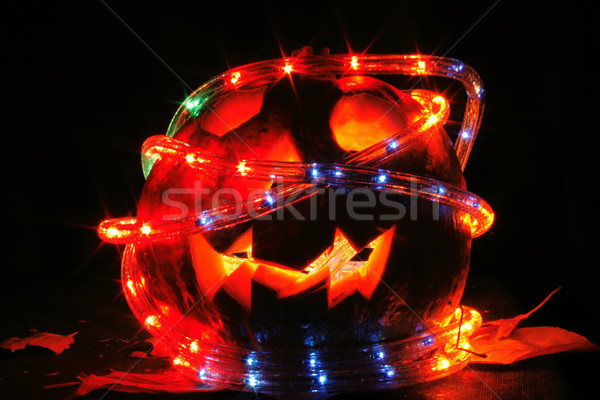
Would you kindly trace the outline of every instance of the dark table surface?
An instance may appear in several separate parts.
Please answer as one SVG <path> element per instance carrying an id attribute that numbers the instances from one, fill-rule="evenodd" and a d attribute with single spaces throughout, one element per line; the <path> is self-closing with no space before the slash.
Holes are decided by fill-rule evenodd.
<path id="1" fill-rule="evenodd" d="M 82 374 L 105 375 L 113 370 L 137 373 L 158 373 L 169 367 L 169 362 L 164 358 L 151 357 L 140 360 L 130 356 L 134 350 L 146 351 L 149 347 L 147 340 L 150 336 L 132 315 L 122 295 L 118 279 L 98 278 L 79 283 L 43 284 L 13 294 L 10 306 L 3 309 L 0 340 L 13 336 L 26 337 L 40 330 L 65 335 L 77 332 L 74 343 L 58 356 L 45 348 L 31 347 L 12 353 L 5 349 L 0 351 L 0 399 L 62 399 L 74 392 L 76 386 L 43 390 L 44 386 L 78 381 L 76 377 Z M 577 399 L 596 386 L 600 358 L 598 353 L 564 353 L 534 358 L 508 366 L 472 364 L 460 372 L 447 378 L 407 389 L 368 393 L 369 398 L 442 399 Z M 509 294 L 492 281 L 484 279 L 471 279 L 463 297 L 465 304 L 474 306 L 482 312 L 485 320 L 517 315 L 510 310 L 514 305 Z M 225 398 L 229 399 L 256 398 L 256 393 L 216 392 L 198 392 L 186 394 L 136 394 L 102 390 L 97 390 L 82 398 L 95 399 L 202 399 Z M 364 398 L 365 392 L 349 395 L 335 395 L 334 398 Z"/>

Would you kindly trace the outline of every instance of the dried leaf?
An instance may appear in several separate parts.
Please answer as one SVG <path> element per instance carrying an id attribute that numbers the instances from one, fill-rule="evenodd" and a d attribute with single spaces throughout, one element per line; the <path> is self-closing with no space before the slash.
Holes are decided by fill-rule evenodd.
<path id="1" fill-rule="evenodd" d="M 513 318 L 497 320 L 483 324 L 481 328 L 476 333 L 477 336 L 488 336 L 488 340 L 497 339 L 501 339 L 509 336 L 518 325 L 522 321 L 526 319 L 543 306 L 556 292 L 560 290 L 560 287 L 553 291 L 536 307 L 527 313 L 519 315 Z"/>
<path id="2" fill-rule="evenodd" d="M 8 349 L 14 352 L 14 351 L 24 349 L 27 345 L 47 348 L 58 354 L 62 353 L 67 348 L 74 342 L 74 336 L 77 332 L 67 335 L 62 335 L 45 332 L 41 332 L 26 338 L 19 338 L 15 337 L 7 339 L 0 343 L 0 347 Z"/>
<path id="3" fill-rule="evenodd" d="M 476 353 L 485 355 L 485 357 L 473 357 L 471 363 L 500 364 L 511 364 L 518 361 L 543 355 L 561 352 L 576 351 L 584 352 L 591 351 L 598 351 L 598 346 L 590 342 L 584 337 L 572 332 L 556 327 L 517 328 L 518 324 L 529 317 L 533 313 L 543 306 L 560 288 L 560 287 L 549 294 L 544 301 L 527 313 L 519 315 L 513 318 L 497 320 L 483 324 L 471 337 L 472 350 Z"/>
<path id="4" fill-rule="evenodd" d="M 473 357 L 471 363 L 501 364 L 511 364 L 522 360 L 544 355 L 562 352 L 585 352 L 600 351 L 599 347 L 580 335 L 557 327 L 527 327 L 514 330 L 509 337 L 505 338 L 483 336 L 472 338 L 471 343 L 472 349 L 477 353 L 485 354 L 486 358 Z"/>
<path id="5" fill-rule="evenodd" d="M 148 356 L 147 352 L 138 351 L 134 351 L 128 355 L 130 356 L 128 357 L 133 358 L 137 358 L 135 359 L 143 358 L 147 358 Z"/>

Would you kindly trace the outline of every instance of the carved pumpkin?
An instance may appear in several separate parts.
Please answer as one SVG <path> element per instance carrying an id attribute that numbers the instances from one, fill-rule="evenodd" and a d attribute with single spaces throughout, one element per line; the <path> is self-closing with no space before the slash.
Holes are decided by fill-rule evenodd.
<path id="1" fill-rule="evenodd" d="M 399 213 L 378 200 L 372 209 L 375 221 L 354 221 L 345 211 L 348 192 L 339 187 L 334 200 L 331 193 L 323 193 L 293 204 L 301 219 L 284 209 L 283 217 L 251 221 L 214 232 L 200 233 L 181 240 L 181 260 L 173 260 L 173 243 L 152 245 L 139 255 L 152 259 L 157 268 L 151 275 L 161 277 L 172 292 L 162 296 L 181 295 L 179 287 L 186 286 L 190 304 L 200 298 L 219 315 L 240 315 L 222 339 L 255 341 L 283 345 L 329 345 L 342 342 L 377 341 L 414 333 L 422 324 L 391 291 L 380 283 L 381 278 L 420 316 L 430 323 L 451 314 L 458 304 L 466 277 L 471 239 L 470 226 L 461 221 L 461 212 L 441 206 L 437 222 L 430 201 L 415 201 L 406 196 L 396 196 L 397 203 L 406 206 L 406 216 L 388 221 L 379 221 L 376 216 Z M 239 160 L 255 158 L 277 161 L 301 161 L 311 163 L 341 162 L 346 152 L 359 151 L 405 129 L 423 114 L 423 106 L 411 96 L 377 79 L 358 76 L 337 79 L 307 77 L 293 73 L 266 87 L 230 92 L 181 128 L 174 137 L 199 148 Z M 139 202 L 138 218 L 143 221 L 179 214 L 182 202 L 190 210 L 206 210 L 214 206 L 214 193 L 226 187 L 243 199 L 254 189 L 267 188 L 272 184 L 241 177 L 223 177 L 209 176 L 192 168 L 184 161 L 169 160 L 155 162 Z M 461 188 L 465 187 L 459 164 L 449 139 L 442 129 L 437 129 L 428 140 L 385 162 L 380 167 L 436 179 Z M 362 260 L 331 277 L 329 264 L 314 270 L 310 265 L 333 250 L 334 242 L 348 242 L 356 254 L 364 254 Z M 165 204 L 163 193 L 172 188 L 186 189 L 182 195 L 171 194 Z M 204 196 L 190 195 L 198 185 L 208 190 Z M 163 298 L 164 303 L 181 304 L 180 299 Z M 222 202 L 236 200 L 224 192 Z M 390 323 L 376 323 L 384 314 Z M 239 319 L 248 319 L 248 325 L 238 325 Z M 311 320 L 310 328 L 301 328 Z M 410 212 L 418 217 L 411 221 Z"/>
<path id="2" fill-rule="evenodd" d="M 402 90 L 371 76 L 320 72 L 319 61 L 305 61 L 316 69 L 296 70 L 288 64 L 279 74 L 263 67 L 240 69 L 249 76 L 245 81 L 239 71 L 222 76 L 190 96 L 174 118 L 169 133 L 181 148 L 202 151 L 209 159 L 198 158 L 193 151 L 186 156 L 170 157 L 178 151 L 161 147 L 164 157 L 153 158 L 144 153 L 144 166 L 147 179 L 138 206 L 137 219 L 119 221 L 112 237 L 121 238 L 119 229 L 135 226 L 141 239 L 128 247 L 123 264 L 123 279 L 132 308 L 153 334 L 166 336 L 174 354 L 183 350 L 194 353 L 220 345 L 249 351 L 271 349 L 292 350 L 391 342 L 415 335 L 450 320 L 462 296 L 468 270 L 472 232 L 486 230 L 494 216 L 467 192 L 468 206 L 444 199 L 443 190 L 466 191 L 461 165 L 468 154 L 460 140 L 456 151 L 442 126 L 449 112 L 446 99 L 425 90 Z M 284 192 L 295 185 L 301 188 L 293 201 L 256 215 L 219 225 L 200 226 L 213 217 L 229 221 L 229 214 L 250 213 L 237 206 L 279 201 L 263 194 Z M 164 235 L 153 240 L 142 240 L 159 221 L 188 221 L 189 216 L 204 215 L 187 234 Z M 404 192 L 384 182 L 398 172 L 403 180 L 414 179 L 439 183 L 439 193 Z M 272 180 L 252 173 L 253 160 L 273 164 Z M 292 182 L 273 178 L 291 168 L 303 179 Z M 486 219 L 483 224 L 465 211 L 469 208 L 481 209 Z M 351 177 L 381 171 L 369 184 Z M 238 160 L 235 172 L 220 167 L 227 160 Z M 100 229 L 107 238 L 114 227 Z M 202 214 L 208 210 L 221 210 L 219 214 Z"/>

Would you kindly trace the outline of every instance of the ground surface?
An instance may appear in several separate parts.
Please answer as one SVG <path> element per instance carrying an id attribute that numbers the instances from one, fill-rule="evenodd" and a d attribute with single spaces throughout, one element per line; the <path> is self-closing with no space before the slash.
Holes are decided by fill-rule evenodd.
<path id="1" fill-rule="evenodd" d="M 148 335 L 133 317 L 122 295 L 118 281 L 99 278 L 77 286 L 41 285 L 26 296 L 14 294 L 11 306 L 3 310 L 0 340 L 15 336 L 24 338 L 39 330 L 66 335 L 77 331 L 74 343 L 58 356 L 45 348 L 30 348 L 12 353 L 7 350 L 0 350 L 0 399 L 62 399 L 74 392 L 76 386 L 43 390 L 46 385 L 57 385 L 77 381 L 77 376 L 84 374 L 104 375 L 114 370 L 138 373 L 156 373 L 170 367 L 166 359 L 152 357 L 141 360 L 130 356 L 133 351 L 149 350 Z M 369 393 L 369 398 L 454 399 L 565 399 L 576 398 L 594 385 L 593 377 L 597 372 L 598 354 L 562 354 L 533 359 L 510 366 L 471 365 L 459 373 L 446 379 L 404 390 Z M 489 280 L 470 282 L 464 297 L 465 304 L 476 306 L 488 320 L 499 317 L 509 317 L 507 310 L 517 307 L 506 292 Z M 182 394 L 134 394 L 115 391 L 97 390 L 83 398 L 90 399 L 208 399 L 221 398 L 232 399 L 257 397 L 256 393 L 217 392 Z M 349 396 L 338 395 L 334 398 L 362 398 L 363 393 Z"/>

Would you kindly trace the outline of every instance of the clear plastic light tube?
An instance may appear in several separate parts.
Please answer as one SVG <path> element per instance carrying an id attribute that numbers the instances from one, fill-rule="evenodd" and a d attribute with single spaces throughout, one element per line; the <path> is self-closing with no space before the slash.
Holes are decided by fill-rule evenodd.
<path id="1" fill-rule="evenodd" d="M 302 200 L 316 193 L 320 188 L 329 187 L 363 188 L 378 191 L 386 191 L 423 198 L 461 209 L 472 218 L 472 237 L 477 237 L 486 232 L 493 223 L 494 215 L 490 206 L 481 198 L 471 193 L 436 180 L 392 171 L 345 164 L 310 164 L 294 162 L 280 162 L 257 160 L 243 160 L 243 171 L 240 171 L 240 162 L 227 159 L 194 149 L 178 140 L 164 136 L 149 138 L 144 147 L 144 153 L 189 160 L 194 167 L 218 175 L 222 174 L 272 182 L 281 182 L 294 185 L 281 185 L 245 201 L 242 210 L 252 209 L 251 213 L 232 214 L 231 211 L 239 208 L 238 204 L 219 207 L 189 215 L 184 218 L 171 221 L 140 222 L 133 218 L 123 218 L 106 220 L 99 226 L 99 234 L 103 240 L 113 243 L 123 243 L 172 238 L 179 235 L 198 233 L 203 231 L 220 229 L 271 213 L 278 209 Z M 286 201 L 290 197 L 293 201 Z"/>
<path id="2" fill-rule="evenodd" d="M 482 82 L 473 69 L 457 60 L 441 57 L 418 55 L 309 55 L 248 64 L 228 71 L 211 80 L 192 93 L 176 112 L 165 136 L 150 137 L 142 147 L 142 167 L 146 178 L 157 160 L 185 163 L 191 168 L 212 175 L 230 178 L 242 178 L 277 184 L 240 203 L 221 206 L 169 220 L 155 219 L 141 221 L 134 217 L 104 220 L 98 227 L 99 236 L 106 242 L 126 245 L 122 263 L 122 277 L 125 296 L 135 315 L 152 335 L 167 344 L 174 367 L 198 382 L 200 388 L 246 390 L 275 395 L 297 392 L 335 393 L 401 387 L 444 377 L 462 369 L 474 355 L 469 348 L 469 337 L 481 324 L 481 316 L 476 310 L 460 306 L 453 314 L 422 328 L 413 336 L 405 339 L 338 347 L 296 348 L 283 351 L 222 344 L 219 337 L 209 337 L 209 329 L 224 322 L 213 313 L 218 309 L 204 293 L 191 304 L 166 303 L 173 283 L 182 291 L 188 281 L 178 281 L 174 270 L 165 271 L 163 282 L 149 282 L 158 277 L 146 275 L 148 264 L 142 266 L 144 249 L 165 240 L 190 237 L 194 234 L 225 229 L 271 213 L 315 195 L 325 188 L 357 188 L 410 196 L 448 206 L 471 226 L 471 237 L 480 236 L 490 228 L 495 217 L 491 207 L 481 198 L 467 191 L 438 180 L 389 170 L 381 167 L 389 158 L 400 156 L 417 144 L 424 143 L 436 129 L 440 129 L 448 118 L 449 108 L 447 101 L 436 93 L 417 89 L 407 92 L 425 109 L 420 118 L 406 128 L 365 149 L 350 154 L 337 163 L 284 162 L 255 159 L 236 160 L 210 153 L 173 138 L 179 130 L 202 112 L 210 111 L 214 100 L 224 93 L 240 89 L 264 87 L 293 72 L 307 76 L 340 78 L 350 75 L 402 75 L 418 77 L 437 76 L 459 81 L 466 89 L 467 101 L 461 128 L 453 144 L 460 166 L 464 170 L 481 122 L 484 94 Z M 337 236 L 331 248 L 299 273 L 316 274 L 329 267 L 332 281 L 345 279 L 340 269 L 356 254 L 344 236 Z M 214 324 L 202 320 L 205 311 L 216 319 Z M 249 254 L 247 259 L 236 259 L 235 263 L 253 263 Z M 157 265 L 156 275 L 162 274 L 161 268 L 171 265 Z"/>

